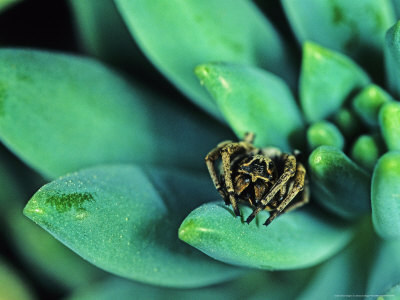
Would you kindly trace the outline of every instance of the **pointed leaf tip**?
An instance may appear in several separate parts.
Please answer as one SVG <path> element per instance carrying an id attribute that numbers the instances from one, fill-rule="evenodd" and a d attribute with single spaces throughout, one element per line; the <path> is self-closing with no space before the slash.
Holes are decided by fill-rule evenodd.
<path id="1" fill-rule="evenodd" d="M 58 179 L 42 187 L 27 204 L 24 213 L 29 217 L 86 260 L 105 270 L 120 276 L 147 283 L 173 287 L 199 287 L 228 280 L 242 274 L 244 270 L 217 262 L 189 246 L 179 241 L 176 236 L 181 220 L 195 207 L 208 200 L 212 188 L 207 188 L 209 180 L 203 176 L 191 172 L 167 169 L 146 169 L 131 165 L 111 165 L 83 170 Z M 190 195 L 197 195 L 189 199 Z"/>
<path id="2" fill-rule="evenodd" d="M 352 235 L 352 229 L 342 222 L 337 222 L 325 215 L 321 216 L 321 212 L 315 212 L 305 209 L 301 209 L 282 215 L 267 227 L 262 225 L 268 217 L 268 212 L 262 211 L 249 225 L 245 221 L 252 211 L 249 207 L 241 206 L 242 217 L 235 217 L 232 211 L 221 202 L 213 202 L 199 207 L 190 213 L 183 222 L 179 230 L 179 238 L 189 244 L 216 259 L 231 264 L 255 268 L 283 270 L 301 268 L 314 265 L 329 257 L 338 251 L 348 242 Z"/>
<path id="3" fill-rule="evenodd" d="M 370 82 L 368 75 L 350 59 L 344 55 L 328 49 L 311 42 L 306 42 L 303 46 L 303 54 L 302 67 L 300 77 L 300 100 L 302 108 L 306 117 L 309 122 L 313 122 L 325 119 L 338 111 L 347 98 L 352 92 L 361 88 Z"/>

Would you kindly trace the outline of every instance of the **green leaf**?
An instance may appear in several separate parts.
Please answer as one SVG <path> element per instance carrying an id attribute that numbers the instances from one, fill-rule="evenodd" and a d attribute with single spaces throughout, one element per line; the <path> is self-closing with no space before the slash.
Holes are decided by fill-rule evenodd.
<path id="1" fill-rule="evenodd" d="M 387 31 L 384 48 L 385 63 L 386 77 L 389 90 L 396 98 L 400 98 L 400 36 L 399 32 L 400 26 L 400 21 L 399 21 L 394 25 Z"/>
<path id="2" fill-rule="evenodd" d="M 328 146 L 321 146 L 313 151 L 309 158 L 309 169 L 313 185 L 311 189 L 315 199 L 324 206 L 331 210 L 342 217 L 349 218 L 355 218 L 370 211 L 370 175 L 358 166 L 340 150 L 336 148 Z"/>
<path id="3" fill-rule="evenodd" d="M 256 136 L 255 143 L 260 146 L 275 146 L 288 150 L 302 137 L 298 134 L 303 130 L 303 124 L 300 112 L 290 91 L 284 81 L 272 74 L 260 69 L 245 66 L 229 64 L 205 64 L 197 67 L 195 71 L 201 82 L 207 89 L 215 100 L 225 118 L 238 137 L 242 139 L 246 132 L 254 132 Z"/>
<path id="4" fill-rule="evenodd" d="M 101 59 L 101 60 L 110 62 L 122 67 L 126 66 L 131 64 L 137 70 L 145 61 L 144 57 L 134 42 L 121 17 L 112 0 L 88 0 L 84 1 L 76 0 L 69 0 L 70 5 L 73 13 L 76 28 L 78 32 L 82 48 L 88 53 Z"/>
<path id="5" fill-rule="evenodd" d="M 383 143 L 380 136 L 374 135 L 361 135 L 355 142 L 352 147 L 350 153 L 351 159 L 360 166 L 372 173 L 376 163 L 379 158 L 384 151 Z"/>
<path id="6" fill-rule="evenodd" d="M 355 136 L 359 135 L 362 131 L 363 127 L 361 122 L 355 113 L 351 110 L 345 107 L 342 107 L 333 115 L 332 120 L 347 140 L 353 140 Z"/>
<path id="7" fill-rule="evenodd" d="M 22 207 L 19 211 L 11 210 L 2 217 L 10 237 L 9 238 L 15 252 L 26 267 L 28 267 L 31 271 L 43 285 L 51 285 L 56 289 L 61 287 L 71 289 L 88 284 L 92 283 L 104 275 L 104 272 L 85 261 L 46 232 L 22 215 Z"/>
<path id="8" fill-rule="evenodd" d="M 216 259 L 227 263 L 254 268 L 287 270 L 308 267 L 317 264 L 331 256 L 345 246 L 352 235 L 352 231 L 345 223 L 335 220 L 319 211 L 311 211 L 302 209 L 282 215 L 267 227 L 261 224 L 268 218 L 269 213 L 265 211 L 260 212 L 254 221 L 248 225 L 244 220 L 251 214 L 252 209 L 246 206 L 241 206 L 242 218 L 235 218 L 232 211 L 220 202 L 205 204 L 190 213 L 186 218 L 179 229 L 179 238 L 189 244 Z"/>
<path id="9" fill-rule="evenodd" d="M 312 279 L 304 286 L 304 290 L 295 298 L 298 300 L 321 299 L 330 299 L 338 297 L 338 295 L 364 295 L 371 264 L 373 261 L 375 253 L 375 241 L 371 222 L 369 216 L 363 220 L 356 232 L 355 239 L 342 251 L 329 260 L 317 267 Z"/>
<path id="10" fill-rule="evenodd" d="M 196 114 L 192 107 L 181 107 L 140 88 L 132 86 L 117 74 L 92 60 L 67 55 L 27 50 L 0 50 L 0 139 L 11 149 L 31 166 L 48 176 L 53 177 L 88 166 L 104 163 L 118 163 L 133 162 L 190 167 L 200 167 L 203 163 L 199 159 L 226 135 L 219 125 L 209 118 Z"/>
<path id="11" fill-rule="evenodd" d="M 349 95 L 354 91 L 361 88 L 370 82 L 366 73 L 355 64 L 352 60 L 341 54 L 325 48 L 310 42 L 306 42 L 303 48 L 303 58 L 300 79 L 300 97 L 301 105 L 307 120 L 310 122 L 318 121 L 326 118 L 338 111 Z"/>
<path id="12" fill-rule="evenodd" d="M 383 242 L 380 247 L 379 252 L 374 261 L 374 265 L 370 273 L 371 274 L 366 293 L 373 295 L 387 295 L 376 298 L 379 300 L 400 299 L 400 255 L 399 257 L 400 249 L 400 241 L 392 241 L 390 242 Z"/>
<path id="13" fill-rule="evenodd" d="M 372 179 L 371 195 L 372 211 L 373 222 L 375 229 L 380 236 L 387 239 L 394 238 L 400 239 L 400 183 L 400 152 L 396 151 L 386 153 L 380 158 L 375 168 Z"/>
<path id="14" fill-rule="evenodd" d="M 371 127 L 377 127 L 379 123 L 378 117 L 381 106 L 385 103 L 393 100 L 391 96 L 378 86 L 371 84 L 365 88 L 355 96 L 352 102 L 352 106 L 354 110 L 358 115 L 365 123 Z"/>
<path id="15" fill-rule="evenodd" d="M 391 102 L 383 105 L 379 113 L 379 121 L 383 138 L 389 150 L 400 150 L 400 102 Z"/>
<path id="16" fill-rule="evenodd" d="M 284 272 L 275 272 L 253 271 L 233 281 L 227 283 L 196 289 L 173 289 L 147 285 L 134 282 L 120 278 L 115 278 L 111 277 L 101 282 L 76 290 L 67 300 L 98 300 L 121 299 L 142 299 L 163 300 L 168 299 L 181 300 L 196 299 L 219 300 L 223 299 L 238 300 L 248 299 L 249 300 L 264 299 L 268 294 L 268 299 L 280 300 L 293 299 L 301 287 L 309 278 L 309 270 L 300 270 L 302 271 Z"/>
<path id="17" fill-rule="evenodd" d="M 172 0 L 168 1 L 158 0 L 149 1 L 145 0 L 115 0 L 117 5 L 131 32 L 144 52 L 149 58 L 164 74 L 168 78 L 194 102 L 216 116 L 221 116 L 215 104 L 198 83 L 193 73 L 194 67 L 202 63 L 222 61 L 240 63 L 260 66 L 283 77 L 290 82 L 294 84 L 294 73 L 282 41 L 271 24 L 250 1 L 211 0 L 191 1 Z"/>
<path id="18" fill-rule="evenodd" d="M 341 133 L 334 124 L 326 121 L 321 121 L 313 124 L 308 128 L 307 133 L 307 137 L 309 148 L 311 151 L 320 146 L 324 145 L 331 146 L 335 147 L 339 149 L 343 149 L 345 141 Z"/>
<path id="19" fill-rule="evenodd" d="M 7 232 L 7 241 L 14 254 L 18 256 L 18 260 L 43 286 L 51 286 L 54 290 L 61 287 L 70 289 L 87 284 L 96 280 L 104 273 L 100 270 L 87 262 L 67 248 L 53 237 L 25 217 L 22 213 L 23 208 L 26 202 L 26 198 L 30 196 L 33 191 L 29 187 L 29 194 L 23 189 L 32 185 L 32 181 L 40 181 L 36 178 L 32 178 L 32 174 L 25 168 L 21 168 L 21 165 L 13 164 L 11 165 L 5 160 L 10 158 L 5 155 L 0 155 L 0 213 L 1 225 L 4 231 Z M 20 172 L 18 177 L 14 174 L 17 169 Z M 5 154 L 1 151 L 0 147 L 0 154 Z"/>
<path id="20" fill-rule="evenodd" d="M 2 258 L 0 258 L 0 299 L 9 300 L 26 300 L 35 299 L 31 291 L 26 284 L 14 270 L 4 262 Z"/>
<path id="21" fill-rule="evenodd" d="M 300 43 L 310 40 L 328 48 L 344 53 L 353 57 L 358 61 L 371 64 L 371 57 L 377 63 L 382 54 L 382 46 L 386 31 L 395 21 L 395 17 L 390 0 L 367 0 L 359 1 L 337 0 L 328 1 L 312 0 L 282 0 L 283 6 L 293 29 Z"/>
<path id="22" fill-rule="evenodd" d="M 63 177 L 44 186 L 34 195 L 25 208 L 24 213 L 74 251 L 97 266 L 112 273 L 142 282 L 165 286 L 182 287 L 198 287 L 224 281 L 243 273 L 241 269 L 231 267 L 212 260 L 206 256 L 178 240 L 177 233 L 180 223 L 191 210 L 210 197 L 212 187 L 207 177 L 177 170 L 143 169 L 136 166 L 122 166 L 115 165 L 88 169 Z"/>

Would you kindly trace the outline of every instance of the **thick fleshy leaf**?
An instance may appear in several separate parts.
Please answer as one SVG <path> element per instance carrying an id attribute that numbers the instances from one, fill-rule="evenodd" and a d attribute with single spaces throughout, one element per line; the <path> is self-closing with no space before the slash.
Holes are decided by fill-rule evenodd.
<path id="1" fill-rule="evenodd" d="M 323 299 L 341 298 L 341 295 L 361 295 L 365 294 L 365 289 L 367 282 L 370 267 L 375 255 L 375 245 L 376 241 L 374 238 L 372 226 L 369 216 L 362 223 L 356 232 L 355 238 L 348 247 L 329 260 L 318 267 L 315 272 L 312 279 L 304 286 L 304 290 L 295 298 L 298 300 Z"/>
<path id="2" fill-rule="evenodd" d="M 347 218 L 353 218 L 364 214 L 370 210 L 370 177 L 367 172 L 362 169 L 358 166 L 340 150 L 336 148 L 328 146 L 321 146 L 313 151 L 309 158 L 309 169 L 313 186 L 311 190 L 317 201 L 340 216 Z"/>
<path id="3" fill-rule="evenodd" d="M 0 257 L 0 299 L 9 300 L 26 300 L 35 299 L 30 289 L 26 284 L 14 270 L 9 267 L 11 266 L 6 265 L 4 261 Z"/>
<path id="4" fill-rule="evenodd" d="M 238 137 L 242 139 L 246 132 L 252 132 L 256 134 L 255 144 L 261 146 L 275 146 L 288 150 L 295 145 L 302 136 L 298 134 L 303 130 L 303 124 L 300 112 L 292 95 L 287 85 L 279 78 L 272 74 L 257 68 L 239 65 L 227 64 L 213 63 L 198 66 L 195 71 L 201 82 L 207 89 L 215 100 L 218 105 L 220 110 L 227 121 Z"/>
<path id="5" fill-rule="evenodd" d="M 341 133 L 334 124 L 326 121 L 322 121 L 312 124 L 307 130 L 307 138 L 309 149 L 313 150 L 318 147 L 323 145 L 335 147 L 339 149 L 343 149 L 345 141 Z"/>
<path id="6" fill-rule="evenodd" d="M 50 285 L 55 289 L 62 287 L 72 289 L 95 282 L 105 274 L 104 272 L 85 261 L 46 232 L 22 215 L 22 206 L 18 211 L 12 210 L 8 211 L 3 218 L 6 228 L 10 235 L 9 239 L 14 250 L 26 267 L 29 267 L 31 271 L 43 285 Z"/>
<path id="7" fill-rule="evenodd" d="M 172 0 L 168 1 L 156 0 L 151 1 L 143 0 L 116 0 L 119 9 L 133 35 L 144 52 L 155 65 L 178 87 L 196 103 L 214 115 L 220 116 L 216 105 L 198 83 L 193 73 L 194 67 L 202 63 L 222 61 L 257 65 L 277 74 L 294 84 L 294 76 L 283 44 L 274 28 L 250 1 L 238 0 L 234 1 L 226 0 L 213 1 L 215 0 L 190 1 Z"/>
<path id="8" fill-rule="evenodd" d="M 360 166 L 372 173 L 373 170 L 377 161 L 384 151 L 383 141 L 380 136 L 376 135 L 361 135 L 354 143 L 351 149 L 350 155 L 352 160 Z"/>
<path id="9" fill-rule="evenodd" d="M 354 137 L 358 135 L 362 132 L 363 128 L 362 122 L 359 119 L 355 113 L 351 110 L 345 107 L 342 107 L 333 115 L 332 120 L 341 132 L 347 141 L 348 140 L 353 140 Z"/>
<path id="10" fill-rule="evenodd" d="M 199 159 L 226 135 L 220 131 L 221 127 L 212 120 L 196 113 L 193 108 L 181 107 L 146 91 L 138 87 L 133 87 L 115 73 L 95 61 L 72 56 L 35 51 L 10 49 L 0 51 L 0 139 L 31 166 L 48 176 L 52 177 L 99 163 L 116 163 L 133 162 L 198 167 L 203 163 Z"/>
<path id="11" fill-rule="evenodd" d="M 392 241 L 390 242 L 383 242 L 379 250 L 378 256 L 374 261 L 374 265 L 370 273 L 371 274 L 368 285 L 367 294 L 376 295 L 382 295 L 378 300 L 396 299 L 400 299 L 400 254 L 400 241 Z"/>
<path id="12" fill-rule="evenodd" d="M 361 88 L 370 82 L 366 73 L 351 60 L 343 55 L 310 42 L 306 42 L 303 48 L 303 58 L 300 79 L 300 97 L 301 105 L 307 120 L 311 122 L 319 121 L 328 117 L 337 112 L 350 94 L 356 90 Z"/>
<path id="13" fill-rule="evenodd" d="M 123 67 L 130 64 L 137 67 L 143 64 L 145 60 L 126 27 L 123 20 L 115 6 L 113 0 L 87 0 L 83 1 L 77 0 L 69 0 L 73 12 L 76 25 L 80 38 L 80 43 L 86 52 L 101 59 L 118 65 Z"/>
<path id="14" fill-rule="evenodd" d="M 383 105 L 379 113 L 379 121 L 382 135 L 387 146 L 389 150 L 400 150 L 400 102 L 390 102 Z"/>
<path id="15" fill-rule="evenodd" d="M 233 281 L 223 284 L 216 285 L 199 289 L 173 289 L 147 285 L 119 278 L 112 277 L 93 285 L 78 290 L 71 295 L 67 300 L 98 300 L 121 299 L 182 300 L 201 299 L 218 300 L 224 299 L 237 300 L 247 299 L 249 300 L 268 299 L 281 300 L 294 299 L 295 296 L 308 280 L 311 272 L 308 270 L 301 270 L 290 272 L 275 272 L 253 271 Z"/>
<path id="16" fill-rule="evenodd" d="M 380 158 L 375 168 L 372 180 L 371 193 L 372 215 L 375 229 L 380 236 L 387 239 L 400 239 L 400 183 L 400 151 L 388 152 Z"/>
<path id="17" fill-rule="evenodd" d="M 395 17 L 390 0 L 367 0 L 359 1 L 337 0 L 330 1 L 310 0 L 282 0 L 283 6 L 293 29 L 300 43 L 310 40 L 319 44 L 325 47 L 333 49 L 354 57 L 357 61 L 369 64 L 378 63 L 383 51 L 382 46 L 386 31 L 395 21 Z M 377 60 L 371 63 L 371 58 Z"/>
<path id="18" fill-rule="evenodd" d="M 343 248 L 352 236 L 352 230 L 343 222 L 338 221 L 320 211 L 312 211 L 305 209 L 300 209 L 280 216 L 267 227 L 262 225 L 268 217 L 269 213 L 265 211 L 260 212 L 254 221 L 248 225 L 244 221 L 252 212 L 250 207 L 241 206 L 242 218 L 235 217 L 232 211 L 221 202 L 214 202 L 205 204 L 190 213 L 186 218 L 179 229 L 179 238 L 214 258 L 232 264 L 256 268 L 285 270 L 308 267 L 319 263 Z"/>
<path id="19" fill-rule="evenodd" d="M 19 260 L 25 267 L 30 269 L 30 274 L 34 274 L 38 281 L 45 286 L 50 286 L 54 289 L 65 288 L 71 289 L 88 284 L 96 280 L 106 273 L 85 261 L 46 232 L 26 218 L 22 213 L 23 207 L 27 199 L 32 193 L 31 188 L 28 195 L 23 188 L 31 185 L 33 181 L 43 181 L 36 178 L 32 178 L 32 174 L 26 168 L 22 168 L 18 165 L 9 165 L 5 160 L 10 157 L 4 155 L 0 155 L 0 218 L 3 229 L 7 234 L 8 245 L 12 248 L 13 253 L 17 255 Z M 23 176 L 16 176 L 13 171 L 18 169 Z M 0 147 L 0 154 L 5 154 L 1 151 Z"/>
<path id="20" fill-rule="evenodd" d="M 124 166 L 108 166 L 89 169 L 63 177 L 46 185 L 37 192 L 28 203 L 24 211 L 27 216 L 47 230 L 62 242 L 84 258 L 101 268 L 124 277 L 158 285 L 180 287 L 194 287 L 207 285 L 231 279 L 244 271 L 215 261 L 178 240 L 177 233 L 179 225 L 187 214 L 195 207 L 209 199 L 213 187 L 207 177 L 175 170 L 143 169 L 136 166 Z"/>
<path id="21" fill-rule="evenodd" d="M 396 24 L 389 29 L 386 35 L 385 46 L 384 48 L 386 72 L 386 78 L 388 82 L 389 91 L 398 99 L 400 96 L 400 35 L 400 20 Z"/>
<path id="22" fill-rule="evenodd" d="M 352 106 L 354 110 L 358 115 L 364 122 L 366 124 L 372 127 L 377 127 L 379 123 L 378 117 L 381 106 L 385 103 L 393 100 L 391 96 L 378 86 L 371 84 L 365 88 L 358 94 L 354 98 L 352 102 Z"/>

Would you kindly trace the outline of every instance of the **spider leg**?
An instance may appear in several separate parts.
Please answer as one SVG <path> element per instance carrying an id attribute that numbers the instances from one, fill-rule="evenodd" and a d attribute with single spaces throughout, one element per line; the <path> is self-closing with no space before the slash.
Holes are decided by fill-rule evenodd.
<path id="1" fill-rule="evenodd" d="M 303 190 L 304 188 L 306 170 L 302 164 L 298 164 L 296 168 L 296 173 L 294 179 L 294 184 L 292 188 L 289 192 L 285 199 L 281 202 L 275 211 L 271 213 L 270 217 L 268 218 L 264 224 L 264 225 L 268 226 L 283 210 L 287 207 L 297 194 Z"/>
<path id="2" fill-rule="evenodd" d="M 225 141 L 217 145 L 217 147 L 213 149 L 209 152 L 205 158 L 205 161 L 211 178 L 213 182 L 215 187 L 220 194 L 224 200 L 226 204 L 229 204 L 229 200 L 227 195 L 225 191 L 222 187 L 218 178 L 217 172 L 216 172 L 214 163 L 221 155 L 221 149 L 231 142 L 232 141 Z"/>
<path id="3" fill-rule="evenodd" d="M 231 163 L 231 156 L 238 153 L 243 152 L 249 151 L 253 149 L 252 145 L 246 142 L 240 142 L 238 143 L 232 143 L 227 145 L 221 149 L 222 162 L 224 173 L 226 190 L 227 190 L 230 202 L 236 216 L 240 216 L 240 212 L 238 207 L 233 184 L 232 180 Z"/>
<path id="4" fill-rule="evenodd" d="M 305 182 L 304 190 L 303 190 L 301 195 L 301 199 L 295 203 L 289 205 L 282 211 L 285 213 L 289 212 L 308 203 L 309 201 L 310 196 L 309 191 L 309 187 L 307 182 Z"/>
<path id="5" fill-rule="evenodd" d="M 257 208 L 254 209 L 251 215 L 247 218 L 246 222 L 249 224 L 261 210 L 265 209 L 270 201 L 274 198 L 278 191 L 282 190 L 283 186 L 295 175 L 296 167 L 296 159 L 294 155 L 284 154 L 284 171 L 277 181 L 272 187 L 268 194 L 266 194 L 265 198 L 261 199 Z"/>

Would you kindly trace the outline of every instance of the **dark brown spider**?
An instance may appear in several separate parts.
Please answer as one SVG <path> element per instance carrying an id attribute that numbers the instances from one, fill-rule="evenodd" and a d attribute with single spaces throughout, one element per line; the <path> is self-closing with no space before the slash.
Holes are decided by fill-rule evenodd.
<path id="1" fill-rule="evenodd" d="M 225 141 L 209 152 L 205 159 L 210 175 L 216 188 L 221 195 L 227 205 L 231 204 L 237 217 L 241 215 L 237 203 L 240 201 L 247 203 L 253 208 L 252 214 L 245 220 L 249 224 L 261 210 L 265 210 L 272 211 L 264 225 L 269 225 L 279 214 L 287 212 L 303 205 L 309 201 L 308 184 L 307 184 L 305 167 L 297 159 L 298 153 L 293 154 L 283 153 L 277 148 L 256 148 L 253 144 L 254 134 L 249 133 L 245 136 L 244 140 L 239 142 Z M 215 168 L 215 163 L 220 157 L 223 162 L 218 173 Z"/>

